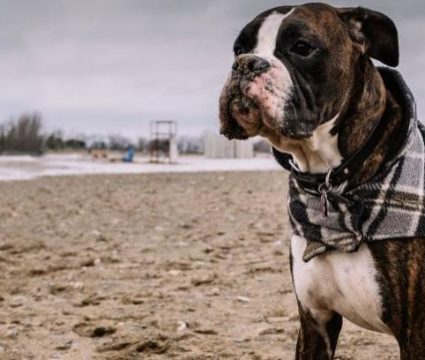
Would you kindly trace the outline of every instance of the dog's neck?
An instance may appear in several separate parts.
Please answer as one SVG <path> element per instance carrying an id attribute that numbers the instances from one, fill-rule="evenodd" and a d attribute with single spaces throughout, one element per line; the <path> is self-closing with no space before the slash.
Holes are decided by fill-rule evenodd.
<path id="1" fill-rule="evenodd" d="M 314 132 L 312 136 L 307 139 L 299 140 L 295 140 L 284 138 L 267 128 L 263 128 L 260 134 L 269 140 L 272 145 L 280 151 L 291 154 L 297 167 L 300 171 L 314 174 L 317 173 L 324 173 L 338 166 L 343 159 L 338 147 L 338 136 L 332 135 L 332 130 L 338 117 L 338 114 L 335 118 L 319 126 Z"/>
<path id="2" fill-rule="evenodd" d="M 389 90 L 387 90 L 379 72 L 367 58 L 363 63 L 359 63 L 353 85 L 340 111 L 334 118 L 319 126 L 310 138 L 302 140 L 292 140 L 284 139 L 265 129 L 261 135 L 265 136 L 278 150 L 291 154 L 300 171 L 312 173 L 324 173 L 340 165 L 342 161 L 357 151 L 363 146 L 369 135 L 375 128 L 379 121 L 385 121 L 388 125 L 378 145 L 351 180 L 354 185 L 368 180 L 378 171 L 381 164 L 385 161 L 388 150 L 388 141 L 396 132 L 397 126 L 401 121 L 401 111 L 399 106 Z"/>
<path id="3" fill-rule="evenodd" d="M 383 80 L 379 72 L 370 60 L 366 59 L 363 63 L 359 64 L 356 77 L 357 81 L 353 86 L 352 95 L 345 109 L 345 114 L 342 115 L 336 129 L 338 137 L 338 148 L 343 158 L 347 158 L 361 148 L 374 130 L 379 122 L 385 122 L 385 131 L 381 134 L 372 134 L 380 137 L 378 144 L 371 152 L 367 159 L 350 180 L 351 185 L 356 185 L 366 182 L 378 172 L 382 164 L 386 162 L 391 151 L 395 147 L 396 143 L 391 139 L 397 139 L 397 131 L 401 126 L 402 116 L 401 107 L 391 92 L 385 85 Z"/>

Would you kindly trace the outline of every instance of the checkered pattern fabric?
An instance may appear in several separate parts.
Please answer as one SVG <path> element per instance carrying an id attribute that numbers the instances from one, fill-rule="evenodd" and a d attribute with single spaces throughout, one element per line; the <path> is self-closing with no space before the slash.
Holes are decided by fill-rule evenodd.
<path id="1" fill-rule="evenodd" d="M 425 134 L 424 128 L 417 120 L 415 103 L 413 97 L 398 72 L 386 68 L 380 70 L 384 79 L 389 79 L 398 89 L 399 98 L 404 101 L 403 107 L 403 119 L 409 123 L 407 134 L 404 144 L 397 155 L 389 162 L 383 168 L 373 179 L 366 183 L 338 194 L 329 192 L 329 209 L 328 216 L 324 215 L 320 201 L 320 196 L 308 193 L 299 186 L 294 178 L 290 177 L 290 185 L 288 206 L 290 218 L 294 233 L 307 239 L 308 244 L 304 253 L 304 261 L 308 261 L 315 256 L 330 250 L 336 249 L 348 252 L 356 251 L 363 242 L 400 238 L 425 237 L 425 204 L 424 200 L 425 174 L 425 148 L 424 144 Z"/>

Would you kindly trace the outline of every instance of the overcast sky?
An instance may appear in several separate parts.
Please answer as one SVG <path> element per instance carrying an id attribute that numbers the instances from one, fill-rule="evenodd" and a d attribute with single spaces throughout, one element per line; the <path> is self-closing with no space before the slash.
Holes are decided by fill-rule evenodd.
<path id="1" fill-rule="evenodd" d="M 295 1 L 287 3 L 273 0 L 145 0 L 0 0 L 0 121 L 7 120 L 24 112 L 40 111 L 50 129 L 64 129 L 67 134 L 77 133 L 100 134 L 120 133 L 134 138 L 147 135 L 149 120 L 166 119 L 179 121 L 179 134 L 197 134 L 207 129 L 217 130 L 217 105 L 220 89 L 232 62 L 232 44 L 240 29 L 260 12 L 274 6 L 304 3 Z M 366 1 L 328 1 L 337 6 L 365 6 L 382 11 L 394 19 L 399 29 L 401 50 L 401 62 L 399 68 L 417 98 L 420 114 L 425 110 L 425 1 L 370 0 Z"/>

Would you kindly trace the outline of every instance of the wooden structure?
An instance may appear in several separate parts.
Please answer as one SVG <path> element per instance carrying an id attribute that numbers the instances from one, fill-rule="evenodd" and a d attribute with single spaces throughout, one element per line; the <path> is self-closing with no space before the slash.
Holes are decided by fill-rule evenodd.
<path id="1" fill-rule="evenodd" d="M 150 141 L 149 146 L 150 162 L 156 162 L 154 163 L 165 162 L 173 163 L 177 162 L 178 153 L 177 146 L 177 123 L 174 121 L 163 120 L 161 121 L 150 121 Z"/>

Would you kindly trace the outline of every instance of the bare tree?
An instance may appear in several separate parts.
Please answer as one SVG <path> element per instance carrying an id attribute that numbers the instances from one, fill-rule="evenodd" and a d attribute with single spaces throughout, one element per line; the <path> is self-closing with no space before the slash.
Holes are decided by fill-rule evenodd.
<path id="1" fill-rule="evenodd" d="M 42 133 L 42 120 L 40 114 L 34 113 L 36 114 L 25 114 L 20 116 L 17 120 L 13 120 L 0 126 L 0 152 L 22 152 L 36 154 L 42 154 L 44 139 Z"/>

